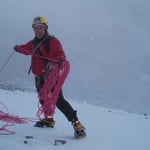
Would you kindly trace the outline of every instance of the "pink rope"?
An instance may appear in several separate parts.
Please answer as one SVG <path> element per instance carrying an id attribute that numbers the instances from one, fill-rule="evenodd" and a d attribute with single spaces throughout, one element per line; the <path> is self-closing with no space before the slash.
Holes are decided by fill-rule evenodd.
<path id="1" fill-rule="evenodd" d="M 36 57 L 48 60 L 53 62 L 57 62 L 57 60 L 55 59 L 50 58 L 50 59 L 43 56 L 38 55 L 30 52 L 30 51 L 25 49 L 21 47 L 19 48 L 23 50 L 22 51 L 26 52 L 30 55 Z"/>
<path id="2" fill-rule="evenodd" d="M 60 69 L 58 65 L 59 64 L 55 64 L 54 68 L 50 74 L 49 74 L 48 78 L 42 88 L 39 93 L 39 99 L 43 100 L 44 102 L 42 106 L 38 108 L 37 115 L 39 119 L 44 112 L 44 116 L 47 117 L 52 116 L 54 115 L 56 103 L 59 95 L 59 93 L 70 70 L 70 66 L 68 60 L 64 61 L 63 62 Z"/>
<path id="3" fill-rule="evenodd" d="M 57 63 L 55 63 L 55 66 L 53 70 L 50 74 L 42 89 L 40 90 L 39 94 L 39 98 L 43 100 L 44 102 L 43 106 L 39 107 L 37 114 L 37 115 L 40 119 L 40 115 L 44 114 L 47 118 L 49 116 L 53 116 L 53 115 L 55 111 L 55 108 L 59 93 L 70 70 L 70 65 L 68 61 L 67 60 L 63 62 L 60 68 L 59 67 Z M 7 122 L 1 127 L 0 128 L 0 135 L 10 135 L 15 134 L 15 132 L 7 130 L 6 128 L 9 126 L 12 126 L 16 124 L 14 123 L 22 124 L 26 123 L 29 121 L 33 121 L 36 119 L 28 118 L 19 118 L 18 116 L 10 115 L 7 108 L 6 107 L 2 102 L 0 102 L 5 108 L 7 111 L 6 113 L 0 110 L 0 121 L 2 121 Z M 0 69 L 0 73 L 2 71 L 10 59 L 13 55 L 15 51 L 13 51 L 6 61 L 2 66 Z M 30 55 L 38 57 L 46 59 L 49 59 L 42 56 L 32 54 Z M 51 61 L 56 62 L 56 60 L 51 59 Z M 27 51 L 26 49 L 25 51 Z"/>
<path id="4" fill-rule="evenodd" d="M 6 61 L 2 66 L 0 69 L 0 73 L 2 71 L 9 61 L 13 55 L 15 51 L 13 51 L 9 56 Z"/>
<path id="5" fill-rule="evenodd" d="M 62 87 L 66 78 L 69 73 L 70 69 L 70 65 L 68 61 L 67 60 L 63 61 L 63 62 L 60 68 L 56 62 L 58 61 L 54 59 L 50 59 L 43 56 L 38 55 L 31 53 L 29 54 L 32 56 L 33 56 L 49 60 L 53 62 L 54 64 L 54 68 L 51 73 L 50 73 L 48 78 L 39 93 L 39 99 L 43 100 L 44 102 L 44 104 L 43 105 L 38 107 L 37 116 L 40 120 L 41 119 L 40 115 L 44 114 L 45 117 L 52 116 L 54 116 L 53 115 L 55 111 L 55 107 L 60 90 Z M 28 53 L 29 53 L 29 51 L 21 47 L 19 48 Z"/>
<path id="6" fill-rule="evenodd" d="M 7 112 L 6 113 L 0 110 L 0 121 L 7 122 L 1 127 L 0 128 L 0 135 L 11 135 L 16 133 L 13 131 L 12 131 L 5 129 L 9 126 L 13 126 L 17 123 L 18 124 L 24 124 L 30 122 L 28 121 L 33 121 L 36 119 L 28 118 L 19 118 L 18 116 L 10 115 L 7 108 L 6 107 L 2 102 L 0 102 L 4 108 L 5 108 Z"/>

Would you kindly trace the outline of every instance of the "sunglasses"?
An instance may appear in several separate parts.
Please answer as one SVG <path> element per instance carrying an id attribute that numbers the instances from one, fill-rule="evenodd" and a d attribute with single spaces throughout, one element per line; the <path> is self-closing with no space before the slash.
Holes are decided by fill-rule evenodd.
<path id="1" fill-rule="evenodd" d="M 34 30 L 43 29 L 45 29 L 47 27 L 43 24 L 35 24 L 33 27 Z"/>

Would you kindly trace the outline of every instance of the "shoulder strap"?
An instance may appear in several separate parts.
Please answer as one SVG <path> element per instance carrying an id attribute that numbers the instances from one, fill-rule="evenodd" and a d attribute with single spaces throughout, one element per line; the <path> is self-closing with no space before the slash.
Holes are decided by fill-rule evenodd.
<path id="1" fill-rule="evenodd" d="M 37 43 L 36 45 L 37 39 L 33 39 L 33 43 L 35 46 L 33 53 L 34 55 L 35 52 L 40 46 L 41 45 L 48 39 L 49 35 L 46 35 L 39 43 L 38 41 L 38 45 Z"/>
<path id="2" fill-rule="evenodd" d="M 50 51 L 49 42 L 56 37 L 52 35 L 49 35 L 45 41 L 43 43 L 47 52 L 49 52 Z"/>
<path id="3" fill-rule="evenodd" d="M 54 39 L 55 37 L 51 35 L 47 35 L 49 36 L 43 41 L 42 45 L 44 45 L 47 52 L 51 51 L 50 50 L 49 44 L 50 40 Z M 44 57 L 44 55 L 40 50 L 38 47 L 37 51 L 38 51 L 40 55 Z M 47 65 L 48 60 L 43 58 L 43 60 Z"/>
<path id="4" fill-rule="evenodd" d="M 49 35 L 48 35 L 44 37 L 35 47 L 32 53 L 34 54 L 36 51 L 37 50 L 39 49 L 40 45 L 42 45 L 43 42 L 44 44 L 44 42 L 47 38 Z M 31 64 L 28 71 L 28 74 L 30 74 L 31 68 Z M 35 38 L 32 40 L 33 44 L 35 44 Z"/>

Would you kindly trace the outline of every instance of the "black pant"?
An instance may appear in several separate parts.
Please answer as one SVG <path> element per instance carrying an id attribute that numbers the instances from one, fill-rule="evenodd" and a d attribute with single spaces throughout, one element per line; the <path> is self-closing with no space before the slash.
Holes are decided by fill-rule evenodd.
<path id="1" fill-rule="evenodd" d="M 62 90 L 61 88 L 59 95 L 59 97 L 58 97 L 56 105 L 59 110 L 65 115 L 69 122 L 70 120 L 72 123 L 76 123 L 74 122 L 78 121 L 77 113 L 72 107 L 65 99 L 62 92 Z M 40 76 L 36 76 L 35 79 L 35 83 L 37 91 L 38 93 L 43 86 L 45 82 L 44 77 L 42 76 L 38 77 Z M 43 102 L 44 101 L 40 100 L 40 103 L 43 104 Z"/>

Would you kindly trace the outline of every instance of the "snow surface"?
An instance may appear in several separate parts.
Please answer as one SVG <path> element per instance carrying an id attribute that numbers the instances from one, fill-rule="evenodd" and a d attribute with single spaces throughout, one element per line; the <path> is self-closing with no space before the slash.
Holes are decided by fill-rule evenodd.
<path id="1" fill-rule="evenodd" d="M 55 117 L 56 124 L 54 128 L 39 128 L 33 127 L 34 122 L 29 122 L 26 124 L 20 124 L 6 128 L 17 133 L 13 135 L 0 135 L 0 150 L 63 150 L 102 150 L 150 150 L 150 141 L 149 143 L 150 135 L 149 133 L 150 129 L 150 117 L 142 115 L 125 112 L 111 109 L 103 108 L 99 106 L 95 106 L 90 104 L 74 101 L 70 101 L 74 108 L 78 110 L 78 115 L 81 121 L 84 125 L 86 127 L 87 137 L 83 139 L 78 140 L 74 139 L 73 134 L 73 130 L 72 126 L 62 114 L 56 108 Z M 34 92 L 12 91 L 0 90 L 0 101 L 4 103 L 7 107 L 9 111 L 9 114 L 18 115 L 19 117 L 32 118 L 36 118 L 37 104 L 38 99 L 36 93 Z M 66 140 L 66 144 L 54 145 L 54 140 L 57 139 Z M 25 136 L 33 136 L 33 139 L 26 139 Z M 1 104 L 0 103 L 0 110 L 6 111 Z M 4 122 L 0 120 L 0 125 L 4 125 Z M 27 140 L 27 144 L 23 143 Z"/>

